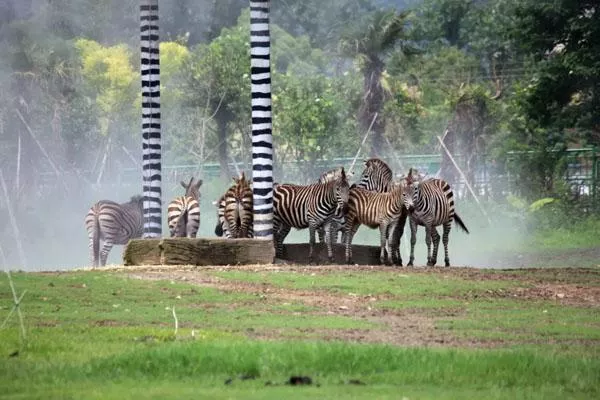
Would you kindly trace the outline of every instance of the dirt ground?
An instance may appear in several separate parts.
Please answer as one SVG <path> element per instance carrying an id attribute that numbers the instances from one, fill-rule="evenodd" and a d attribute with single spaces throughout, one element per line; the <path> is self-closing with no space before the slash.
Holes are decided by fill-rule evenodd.
<path id="1" fill-rule="evenodd" d="M 373 306 L 376 301 L 386 299 L 384 295 L 366 296 L 349 293 L 337 293 L 321 290 L 310 290 L 282 289 L 266 283 L 234 282 L 216 277 L 211 273 L 221 271 L 283 271 L 314 276 L 343 271 L 390 271 L 390 267 L 333 265 L 319 266 L 275 265 L 255 266 L 175 267 L 130 267 L 117 269 L 136 279 L 181 281 L 201 287 L 209 287 L 230 293 L 245 293 L 259 296 L 268 305 L 303 304 L 317 309 L 310 314 L 350 316 L 355 319 L 361 319 L 379 324 L 383 328 L 370 330 L 354 329 L 341 330 L 321 329 L 301 329 L 290 335 L 289 331 L 285 333 L 285 338 L 312 338 L 370 343 L 384 343 L 408 346 L 459 346 L 492 347 L 504 344 L 502 340 L 482 340 L 455 337 L 448 331 L 436 328 L 436 322 L 453 319 L 465 312 L 463 307 L 426 310 L 420 309 L 389 309 Z M 403 274 L 437 274 L 477 280 L 519 280 L 524 284 L 509 290 L 489 290 L 483 293 L 455 298 L 467 302 L 475 297 L 504 298 L 516 298 L 526 300 L 552 300 L 559 304 L 600 309 L 600 285 L 591 286 L 582 284 L 590 281 L 600 282 L 600 269 L 531 269 L 526 275 L 519 270 L 510 270 L 500 274 L 472 268 L 403 268 L 396 271 Z M 282 330 L 246 331 L 249 337 L 265 339 L 282 339 Z"/>

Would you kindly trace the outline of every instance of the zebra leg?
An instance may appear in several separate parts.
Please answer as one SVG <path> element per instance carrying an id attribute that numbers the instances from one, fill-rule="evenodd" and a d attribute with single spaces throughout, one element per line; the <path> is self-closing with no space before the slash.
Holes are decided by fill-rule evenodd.
<path id="1" fill-rule="evenodd" d="M 325 234 L 325 230 L 323 226 L 322 226 L 317 229 L 317 231 L 320 244 L 321 243 L 326 242 L 327 240 L 327 235 Z"/>
<path id="2" fill-rule="evenodd" d="M 309 224 L 309 254 L 308 258 L 309 264 L 313 264 L 313 255 L 315 243 L 315 234 L 316 228 L 311 224 Z M 329 250 L 330 246 L 330 242 L 328 245 L 328 252 Z"/>
<path id="3" fill-rule="evenodd" d="M 397 231 L 398 220 L 393 220 L 388 226 L 386 238 L 386 249 L 388 261 L 388 265 L 393 265 L 396 258 L 395 252 L 398 247 L 399 249 L 399 243 L 396 247 L 396 234 L 397 236 L 396 229 Z"/>
<path id="4" fill-rule="evenodd" d="M 388 256 L 390 255 L 389 252 L 389 247 L 388 245 L 389 243 L 387 239 L 388 233 L 388 227 L 390 226 L 383 223 L 379 225 L 380 237 L 380 264 L 382 265 L 386 264 L 386 251 L 388 251 Z"/>
<path id="5" fill-rule="evenodd" d="M 352 250 L 351 246 L 353 237 L 356 232 L 358 228 L 358 224 L 356 227 L 351 224 L 347 223 L 345 227 L 343 236 L 345 241 L 345 255 L 347 264 L 353 264 L 352 257 Z"/>
<path id="6" fill-rule="evenodd" d="M 286 225 L 281 225 L 278 230 L 274 230 L 275 245 L 276 251 L 276 257 L 279 258 L 283 258 L 284 254 L 283 242 L 289 233 L 291 229 L 292 228 Z"/>
<path id="7" fill-rule="evenodd" d="M 433 245 L 433 251 L 431 259 L 432 266 L 434 266 L 437 262 L 437 256 L 439 247 L 440 237 L 439 233 L 437 232 L 437 228 L 434 226 L 432 226 L 431 230 Z"/>
<path id="8" fill-rule="evenodd" d="M 412 218 L 409 219 L 409 220 L 411 232 L 410 245 L 411 243 L 410 257 L 407 266 L 413 266 L 414 260 L 414 248 L 416 243 L 417 237 L 416 239 L 417 233 L 417 225 L 416 221 Z"/>
<path id="9" fill-rule="evenodd" d="M 425 238 L 427 249 L 427 266 L 433 266 L 432 261 L 431 254 L 432 234 L 432 226 L 428 224 L 426 225 L 425 226 Z"/>
<path id="10" fill-rule="evenodd" d="M 391 239 L 392 241 L 391 245 L 392 249 L 392 262 L 398 266 L 402 266 L 402 260 L 400 251 L 400 247 L 401 237 L 403 236 L 406 219 L 406 215 L 402 215 L 398 220 L 396 225 L 393 229 L 391 233 L 392 237 Z"/>
<path id="11" fill-rule="evenodd" d="M 444 247 L 445 255 L 445 266 L 448 267 L 450 266 L 449 253 L 448 249 L 449 235 L 451 228 L 451 222 L 448 222 L 443 225 L 443 237 L 442 239 Z"/>
<path id="12" fill-rule="evenodd" d="M 114 244 L 111 241 L 105 240 L 100 253 L 100 266 L 105 266 L 106 264 L 108 255 Z"/>
<path id="13" fill-rule="evenodd" d="M 326 243 L 328 255 L 328 260 L 331 264 L 334 262 L 333 251 L 333 245 L 336 243 L 337 229 L 334 222 L 330 222 L 326 224 L 325 231 L 326 239 Z"/>

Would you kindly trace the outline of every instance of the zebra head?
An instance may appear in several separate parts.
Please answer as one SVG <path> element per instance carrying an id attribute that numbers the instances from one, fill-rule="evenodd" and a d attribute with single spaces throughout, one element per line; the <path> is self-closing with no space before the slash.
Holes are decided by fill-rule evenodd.
<path id="1" fill-rule="evenodd" d="M 360 180 L 357 186 L 372 191 L 384 192 L 389 191 L 393 176 L 392 171 L 386 163 L 380 159 L 376 158 L 372 158 L 364 161 L 364 165 L 365 167 L 361 175 Z"/>
<path id="2" fill-rule="evenodd" d="M 419 175 L 410 167 L 409 172 L 406 176 L 401 176 L 401 181 L 403 186 L 402 197 L 404 205 L 409 212 L 413 212 L 415 208 L 415 202 L 418 197 L 419 191 L 419 186 L 420 182 Z"/>
<path id="3" fill-rule="evenodd" d="M 342 220 L 348 211 L 349 186 L 344 168 L 342 166 L 339 177 L 335 181 L 335 195 L 337 206 L 335 212 L 335 217 Z"/>
<path id="4" fill-rule="evenodd" d="M 194 183 L 194 178 L 193 176 L 187 184 L 183 181 L 180 182 L 182 186 L 186 189 L 185 196 L 187 196 L 191 197 L 196 200 L 199 200 L 200 196 L 199 189 L 202 184 L 203 184 L 203 180 L 201 179 L 195 182 Z"/>

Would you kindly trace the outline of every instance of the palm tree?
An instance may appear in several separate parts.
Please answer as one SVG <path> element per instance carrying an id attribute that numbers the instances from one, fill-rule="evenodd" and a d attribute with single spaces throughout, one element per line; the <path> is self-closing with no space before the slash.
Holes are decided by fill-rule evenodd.
<path id="1" fill-rule="evenodd" d="M 143 237 L 147 238 L 158 237 L 162 236 L 161 195 L 161 134 L 160 111 L 160 82 L 158 20 L 158 0 L 141 0 L 140 5 L 141 61 L 142 111 L 142 154 L 143 158 L 142 165 L 143 187 L 144 230 Z"/>
<path id="2" fill-rule="evenodd" d="M 381 114 L 383 108 L 385 91 L 382 82 L 382 77 L 385 70 L 387 56 L 395 49 L 398 42 L 405 37 L 405 30 L 407 13 L 397 13 L 393 11 L 376 11 L 367 18 L 364 23 L 349 29 L 342 33 L 339 43 L 339 51 L 343 55 L 357 60 L 364 78 L 363 89 L 364 94 L 359 112 L 359 121 L 362 129 L 366 132 L 372 124 L 372 156 L 377 156 L 381 154 L 382 142 L 385 122 Z"/>

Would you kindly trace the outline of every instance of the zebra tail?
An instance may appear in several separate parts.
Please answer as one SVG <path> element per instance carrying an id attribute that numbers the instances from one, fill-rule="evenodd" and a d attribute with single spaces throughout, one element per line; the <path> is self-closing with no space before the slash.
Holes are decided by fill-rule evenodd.
<path id="1" fill-rule="evenodd" d="M 454 220 L 457 225 L 465 232 L 468 234 L 469 234 L 469 232 L 466 226 L 462 220 L 459 216 L 459 215 L 455 213 L 454 216 Z"/>
<path id="2" fill-rule="evenodd" d="M 223 227 L 220 221 L 217 221 L 215 228 L 215 235 L 220 237 L 223 236 Z"/>
<path id="3" fill-rule="evenodd" d="M 94 260 L 91 261 L 100 263 L 100 228 L 99 217 L 97 213 L 95 213 L 94 218 L 92 234 L 92 241 Z"/>

